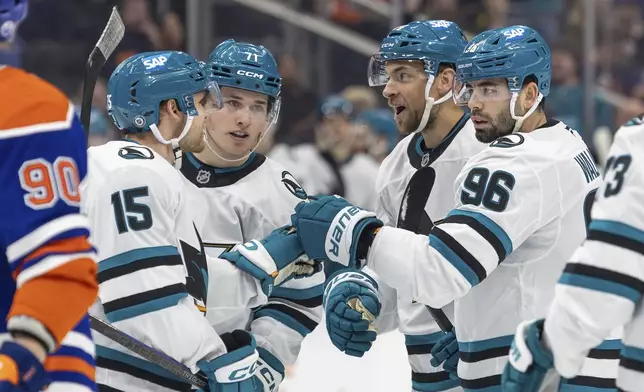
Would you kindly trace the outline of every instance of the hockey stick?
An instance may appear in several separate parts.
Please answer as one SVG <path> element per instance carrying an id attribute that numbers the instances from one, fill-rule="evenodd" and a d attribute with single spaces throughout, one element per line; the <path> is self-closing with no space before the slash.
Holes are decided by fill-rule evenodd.
<path id="1" fill-rule="evenodd" d="M 428 234 L 426 233 L 420 233 L 421 229 L 421 221 L 426 204 L 434 184 L 436 175 L 433 168 L 426 166 L 416 171 L 411 178 L 404 192 L 398 216 L 397 227 L 419 234 Z M 443 332 L 448 332 L 453 329 L 453 325 L 442 310 L 433 308 L 426 305 L 428 310 Z"/>
<path id="2" fill-rule="evenodd" d="M 95 317 L 90 315 L 90 320 L 91 328 L 110 339 L 152 363 L 162 368 L 177 377 L 207 392 L 209 391 L 207 378 L 199 374 L 193 374 L 187 367 L 163 353 L 151 347 L 131 336 L 123 332 L 111 325 Z"/>
<path id="3" fill-rule="evenodd" d="M 98 41 L 92 51 L 87 61 L 86 66 L 82 96 L 81 109 L 81 123 L 87 136 L 89 136 L 89 129 L 91 108 L 94 90 L 97 81 L 102 68 L 123 37 L 125 32 L 125 28 L 121 17 L 115 5 L 112 10 L 110 17 Z"/>

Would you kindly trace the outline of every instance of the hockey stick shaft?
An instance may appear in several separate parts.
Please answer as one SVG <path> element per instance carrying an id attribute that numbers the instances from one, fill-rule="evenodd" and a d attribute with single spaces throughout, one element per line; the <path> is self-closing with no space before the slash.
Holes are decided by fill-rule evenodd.
<path id="1" fill-rule="evenodd" d="M 95 86 L 101 71 L 107 60 L 124 36 L 125 28 L 117 7 L 113 7 L 112 12 L 103 32 L 92 51 L 87 61 L 85 70 L 81 106 L 81 123 L 87 135 L 89 135 L 89 128 L 91 116 L 91 108 Z"/>
<path id="2" fill-rule="evenodd" d="M 149 346 L 137 339 L 121 331 L 115 327 L 95 317 L 90 315 L 90 323 L 92 329 L 154 364 L 162 368 L 177 377 L 204 391 L 209 391 L 207 378 L 198 374 L 194 374 L 184 365 L 163 353 Z"/>
<path id="3" fill-rule="evenodd" d="M 427 233 L 420 233 L 421 229 L 421 219 L 427 202 L 435 181 L 435 172 L 433 168 L 429 167 L 422 167 L 413 175 L 408 184 L 403 195 L 398 218 L 397 227 L 411 231 L 417 234 L 429 234 Z M 443 311 L 426 305 L 426 307 L 442 331 L 448 332 L 453 330 L 453 326 L 449 319 Z"/>

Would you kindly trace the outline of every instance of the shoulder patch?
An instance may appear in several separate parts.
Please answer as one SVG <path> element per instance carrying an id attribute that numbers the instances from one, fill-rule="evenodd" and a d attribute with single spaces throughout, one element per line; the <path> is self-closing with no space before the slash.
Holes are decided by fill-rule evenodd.
<path id="1" fill-rule="evenodd" d="M 513 133 L 499 138 L 494 141 L 490 144 L 490 147 L 509 148 L 517 146 L 523 144 L 525 140 L 523 136 L 517 133 Z"/>
<path id="2" fill-rule="evenodd" d="M 281 181 L 285 186 L 288 190 L 291 193 L 298 198 L 303 200 L 307 200 L 308 196 L 306 192 L 298 182 L 292 175 L 289 171 L 284 170 L 282 173 L 282 177 Z"/>
<path id="3" fill-rule="evenodd" d="M 119 149 L 118 154 L 121 158 L 126 159 L 153 159 L 154 157 L 152 150 L 147 147 L 141 146 L 127 146 Z"/>

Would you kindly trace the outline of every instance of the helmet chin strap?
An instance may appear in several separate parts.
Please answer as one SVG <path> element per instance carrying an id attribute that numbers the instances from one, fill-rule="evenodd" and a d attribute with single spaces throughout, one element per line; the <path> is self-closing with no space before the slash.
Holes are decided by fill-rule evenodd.
<path id="1" fill-rule="evenodd" d="M 441 104 L 451 98 L 452 98 L 452 90 L 451 90 L 443 96 L 437 100 L 436 100 L 430 96 L 430 90 L 434 80 L 434 76 L 430 76 L 427 80 L 425 88 L 425 106 L 424 110 L 423 115 L 419 124 L 414 133 L 422 131 L 426 126 L 432 109 L 434 105 Z"/>
<path id="2" fill-rule="evenodd" d="M 179 147 L 179 143 L 188 132 L 194 119 L 194 116 L 188 115 L 186 119 L 186 122 L 182 131 L 178 137 L 168 140 L 165 139 L 161 134 L 156 124 L 151 124 L 150 129 L 153 134 L 158 141 L 163 144 L 166 145 L 170 144 L 172 146 L 174 158 L 174 164 L 175 168 L 180 169 L 182 161 L 182 152 Z"/>
<path id="3" fill-rule="evenodd" d="M 204 127 L 203 135 L 205 144 L 208 148 L 214 155 L 220 159 L 225 162 L 231 163 L 242 162 L 246 160 L 257 148 L 261 143 L 265 136 L 272 128 L 275 122 L 273 120 L 268 126 L 266 130 L 260 134 L 260 138 L 259 139 L 253 148 L 249 149 L 249 153 L 240 158 L 234 159 L 228 159 L 220 155 L 210 144 L 210 139 L 216 145 L 217 145 L 216 141 L 210 134 L 207 128 L 208 127 Z M 220 147 L 222 150 L 224 149 Z"/>
<path id="4" fill-rule="evenodd" d="M 537 99 L 526 113 L 522 116 L 516 116 L 515 111 L 516 102 L 518 98 L 518 93 L 513 91 L 512 96 L 510 103 L 510 111 L 511 117 L 515 120 L 515 124 L 512 132 L 514 133 L 519 131 L 525 119 L 529 117 L 537 108 L 539 104 L 543 99 L 543 95 L 539 92 Z"/>

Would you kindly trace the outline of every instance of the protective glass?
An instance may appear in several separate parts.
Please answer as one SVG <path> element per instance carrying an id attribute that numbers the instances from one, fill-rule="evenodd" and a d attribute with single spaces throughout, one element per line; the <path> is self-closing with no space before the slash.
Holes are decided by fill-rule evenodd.
<path id="1" fill-rule="evenodd" d="M 195 94 L 195 105 L 198 109 L 200 115 L 207 115 L 223 107 L 223 100 L 221 91 L 217 83 L 212 81 L 207 84 L 206 88 L 203 93 L 199 93 Z"/>
<path id="2" fill-rule="evenodd" d="M 388 60 L 383 59 L 380 54 L 375 54 L 370 59 L 368 67 L 368 82 L 371 87 L 386 85 L 390 80 L 401 83 L 411 82 L 419 78 L 426 78 L 425 73 L 418 70 L 412 66 L 412 62 L 419 62 L 420 60 L 414 59 L 406 60 L 404 59 Z M 391 74 L 387 74 L 386 67 L 387 62 L 393 62 L 399 63 L 400 67 L 390 67 Z"/>
<path id="3" fill-rule="evenodd" d="M 506 84 L 484 83 L 478 83 L 474 86 L 468 82 L 463 83 L 455 79 L 453 85 L 453 99 L 456 104 L 462 106 L 467 106 L 472 99 L 478 102 L 502 101 L 511 99 L 511 93 Z"/>

